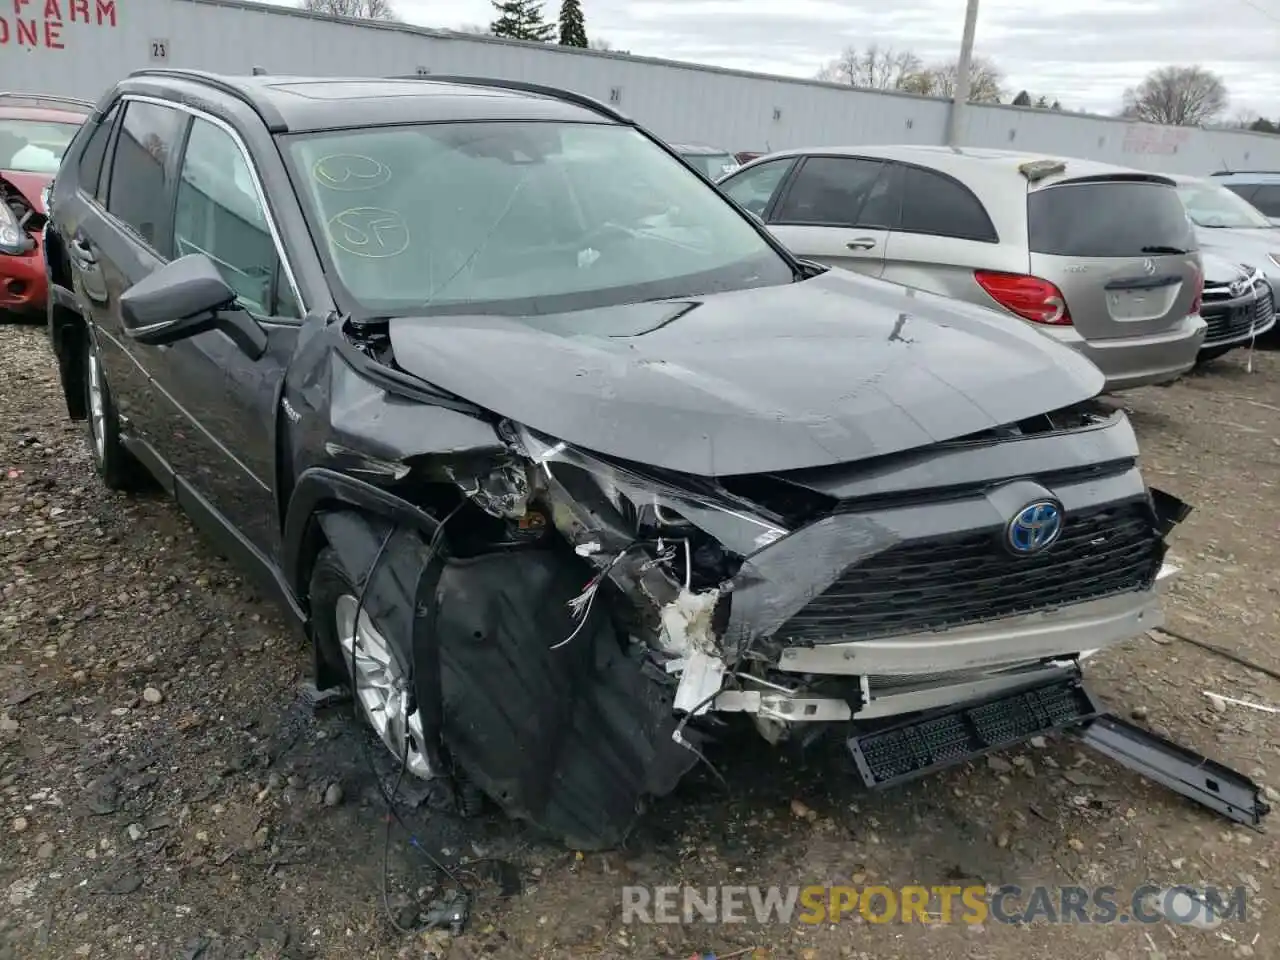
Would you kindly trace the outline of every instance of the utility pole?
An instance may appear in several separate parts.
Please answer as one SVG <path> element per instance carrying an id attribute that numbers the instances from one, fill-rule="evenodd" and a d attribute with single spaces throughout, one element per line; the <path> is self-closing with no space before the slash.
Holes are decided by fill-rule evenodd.
<path id="1" fill-rule="evenodd" d="M 956 83 L 953 102 L 948 115 L 947 138 L 947 145 L 953 147 L 959 146 L 961 120 L 969 99 L 972 52 L 975 36 L 979 4 L 979 0 L 967 0 L 966 14 L 963 31 L 961 50 L 957 64 Z"/>

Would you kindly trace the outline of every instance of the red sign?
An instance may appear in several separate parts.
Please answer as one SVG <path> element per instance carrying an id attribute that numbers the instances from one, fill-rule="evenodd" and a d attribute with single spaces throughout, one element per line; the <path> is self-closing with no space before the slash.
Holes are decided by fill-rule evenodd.
<path id="1" fill-rule="evenodd" d="M 1178 148 L 1189 141 L 1191 132 L 1188 128 L 1132 124 L 1126 132 L 1122 148 L 1125 153 L 1158 154 L 1175 154 Z"/>
<path id="2" fill-rule="evenodd" d="M 81 24 L 98 28 L 114 29 L 117 25 L 117 13 L 116 0 L 0 0 L 0 46 L 10 45 L 29 48 L 65 49 L 62 32 L 66 24 Z"/>

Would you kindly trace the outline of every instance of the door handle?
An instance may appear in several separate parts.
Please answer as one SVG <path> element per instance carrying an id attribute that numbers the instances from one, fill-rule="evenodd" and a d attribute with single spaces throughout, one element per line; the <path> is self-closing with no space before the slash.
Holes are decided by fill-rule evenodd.
<path id="1" fill-rule="evenodd" d="M 846 245 L 849 250 L 869 250 L 874 248 L 877 242 L 874 238 L 866 237 L 862 237 L 849 241 Z"/>
<path id="2" fill-rule="evenodd" d="M 80 238 L 72 238 L 68 244 L 71 257 L 83 266 L 91 266 L 96 264 L 96 258 L 93 253 L 87 242 Z"/>

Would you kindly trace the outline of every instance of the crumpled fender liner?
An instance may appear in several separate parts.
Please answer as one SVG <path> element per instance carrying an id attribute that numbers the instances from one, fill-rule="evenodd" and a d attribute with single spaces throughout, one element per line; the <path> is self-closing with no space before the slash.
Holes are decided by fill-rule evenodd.
<path id="1" fill-rule="evenodd" d="M 1148 488 L 1156 521 L 1156 528 L 1162 537 L 1167 537 L 1175 527 L 1186 519 L 1194 508 L 1177 497 L 1157 488 Z"/>
<path id="2" fill-rule="evenodd" d="M 671 739 L 678 721 L 671 708 L 674 686 L 664 678 L 650 676 L 642 649 L 622 647 L 610 618 L 606 594 L 597 596 L 587 623 L 568 644 L 551 650 L 576 628 L 566 603 L 581 591 L 585 572 L 578 559 L 553 550 L 529 549 L 447 561 L 437 586 L 430 631 L 439 637 L 444 698 L 444 737 L 452 756 L 475 783 L 512 815 L 579 849 L 602 849 L 620 844 L 636 820 L 646 796 L 668 794 L 698 758 Z M 686 729 L 684 736 L 696 745 L 696 732 Z"/>
<path id="3" fill-rule="evenodd" d="M 426 625 L 426 601 L 433 595 L 443 564 L 432 552 L 429 543 L 417 530 L 354 511 L 320 512 L 317 520 L 353 585 L 364 590 L 364 608 L 386 638 L 405 673 L 413 678 L 415 703 L 421 714 L 425 743 L 421 745 L 433 771 L 443 772 L 440 749 L 442 703 L 437 636 Z M 341 654 L 337 651 L 317 651 L 317 659 Z M 365 583 L 376 558 L 378 563 L 366 588 Z M 385 548 L 379 558 L 379 549 L 389 533 Z"/>

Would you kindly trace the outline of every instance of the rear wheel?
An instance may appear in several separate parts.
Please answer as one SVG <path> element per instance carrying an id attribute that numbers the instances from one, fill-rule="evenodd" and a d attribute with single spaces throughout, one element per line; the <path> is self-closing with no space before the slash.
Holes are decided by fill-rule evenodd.
<path id="1" fill-rule="evenodd" d="M 97 345 L 93 337 L 85 333 L 85 407 L 89 446 L 95 469 L 105 485 L 111 490 L 130 490 L 137 485 L 139 474 L 137 463 L 120 441 L 118 415 L 105 378 Z"/>

